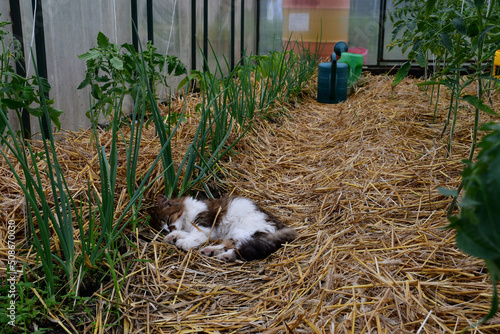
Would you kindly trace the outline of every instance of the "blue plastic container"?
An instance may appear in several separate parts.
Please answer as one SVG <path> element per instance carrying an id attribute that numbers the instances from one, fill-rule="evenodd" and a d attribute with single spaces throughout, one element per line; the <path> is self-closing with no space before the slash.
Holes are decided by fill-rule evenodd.
<path id="1" fill-rule="evenodd" d="M 341 102 L 347 100 L 347 87 L 349 68 L 348 64 L 344 63 L 338 63 L 335 61 L 331 62 L 325 63 L 320 63 L 318 69 L 318 92 L 317 101 L 321 103 L 328 103 L 332 104 Z"/>

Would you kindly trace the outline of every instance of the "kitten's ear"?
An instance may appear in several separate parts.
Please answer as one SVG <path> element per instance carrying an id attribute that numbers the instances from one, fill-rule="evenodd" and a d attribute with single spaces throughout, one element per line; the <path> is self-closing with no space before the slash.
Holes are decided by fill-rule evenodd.
<path id="1" fill-rule="evenodd" d="M 170 203 L 169 199 L 165 196 L 161 194 L 157 196 L 157 201 L 159 206 L 162 207 L 166 207 L 170 205 Z"/>

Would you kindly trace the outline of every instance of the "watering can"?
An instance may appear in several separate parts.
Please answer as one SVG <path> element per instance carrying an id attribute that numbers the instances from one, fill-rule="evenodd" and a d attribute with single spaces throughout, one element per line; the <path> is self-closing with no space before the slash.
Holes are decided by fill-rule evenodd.
<path id="1" fill-rule="evenodd" d="M 331 62 L 320 63 L 318 69 L 318 92 L 317 101 L 321 103 L 338 103 L 346 100 L 347 98 L 348 65 L 344 63 L 337 62 L 334 57 Z"/>
<path id="2" fill-rule="evenodd" d="M 353 85 L 361 75 L 363 65 L 367 51 L 366 49 L 362 48 L 352 48 L 352 52 L 348 52 L 351 50 L 345 42 L 340 41 L 334 45 L 334 51 L 331 55 L 331 59 L 335 59 L 339 62 L 348 64 L 349 68 L 348 81 L 348 87 Z"/>
<path id="3" fill-rule="evenodd" d="M 348 64 L 349 68 L 348 81 L 348 86 L 352 86 L 359 78 L 361 76 L 364 57 L 362 54 L 356 54 L 347 52 L 343 52 L 338 62 Z M 334 55 L 332 52 L 332 58 Z"/>

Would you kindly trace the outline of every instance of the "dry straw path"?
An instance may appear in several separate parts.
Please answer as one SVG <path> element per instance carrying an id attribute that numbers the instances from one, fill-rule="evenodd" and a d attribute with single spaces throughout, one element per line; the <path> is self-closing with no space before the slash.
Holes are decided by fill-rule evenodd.
<path id="1" fill-rule="evenodd" d="M 450 200 L 438 194 L 437 187 L 457 187 L 462 168 L 461 161 L 467 155 L 470 144 L 472 113 L 464 112 L 457 130 L 452 158 L 446 158 L 446 145 L 440 138 L 446 100 L 442 99 L 441 116 L 434 125 L 429 100 L 409 79 L 396 88 L 391 99 L 391 77 L 369 77 L 366 85 L 360 88 L 344 103 L 337 105 L 318 104 L 311 99 L 289 111 L 288 116 L 275 123 L 262 123 L 237 147 L 240 153 L 225 164 L 228 189 L 255 200 L 299 230 L 300 236 L 295 242 L 264 261 L 228 265 L 200 256 L 195 252 L 185 254 L 162 244 L 144 245 L 144 256 L 153 261 L 130 278 L 126 298 L 132 306 L 125 313 L 136 329 L 148 327 L 152 332 L 191 331 L 255 333 L 416 333 L 421 327 L 421 333 L 457 333 L 487 313 L 491 296 L 491 284 L 481 261 L 464 255 L 454 247 L 454 232 L 442 229 L 447 223 L 445 211 Z M 500 318 L 496 317 L 476 332 L 493 333 L 500 331 Z"/>
<path id="2" fill-rule="evenodd" d="M 95 294 L 101 302 L 90 306 L 96 313 L 85 325 L 88 332 L 97 324 L 97 333 L 370 333 L 457 333 L 485 315 L 489 309 L 492 290 L 489 278 L 481 260 L 466 256 L 454 246 L 454 232 L 446 229 L 446 209 L 450 200 L 438 194 L 437 187 L 456 187 L 459 182 L 463 159 L 469 154 L 473 113 L 461 109 L 451 157 L 447 157 L 446 144 L 440 136 L 446 110 L 446 97 L 441 97 L 438 119 L 434 122 L 428 96 L 416 87 L 414 80 L 405 80 L 391 93 L 391 77 L 368 76 L 364 85 L 356 89 L 346 102 L 335 105 L 319 104 L 311 98 L 289 110 L 288 115 L 274 122 L 259 122 L 251 133 L 237 146 L 238 153 L 224 162 L 224 176 L 227 190 L 253 199 L 299 231 L 300 238 L 263 261 L 228 264 L 190 252 L 186 253 L 160 242 L 162 238 L 150 226 L 140 226 L 136 232 L 129 232 L 126 253 L 116 267 L 122 283 L 120 291 L 115 291 L 112 283 L 102 284 Z M 92 155 L 84 152 L 85 135 L 66 153 L 79 156 L 80 165 L 72 177 L 85 189 L 87 183 L 82 181 L 86 169 L 99 172 Z M 471 333 L 500 333 L 499 315 Z M 13 211 L 15 186 L 4 182 L 1 193 L 12 200 L 2 208 Z M 144 141 L 145 161 L 155 157 L 156 143 Z M 106 300 L 116 300 L 115 295 L 120 296 L 120 319 L 115 317 Z M 188 123 L 177 138 L 179 147 L 185 144 L 182 138 L 189 136 Z M 155 187 L 147 194 L 152 198 L 160 189 Z M 119 327 L 105 327 L 111 323 L 120 323 Z"/>

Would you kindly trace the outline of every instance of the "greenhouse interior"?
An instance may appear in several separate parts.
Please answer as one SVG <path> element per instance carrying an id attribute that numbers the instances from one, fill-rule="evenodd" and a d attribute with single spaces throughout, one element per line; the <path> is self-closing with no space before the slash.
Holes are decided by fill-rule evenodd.
<path id="1" fill-rule="evenodd" d="M 257 0 L 126 1 L 10 0 L 0 2 L 0 154 L 0 305 L 1 333 L 473 333 L 499 333 L 500 231 L 500 2 L 496 0 Z"/>

